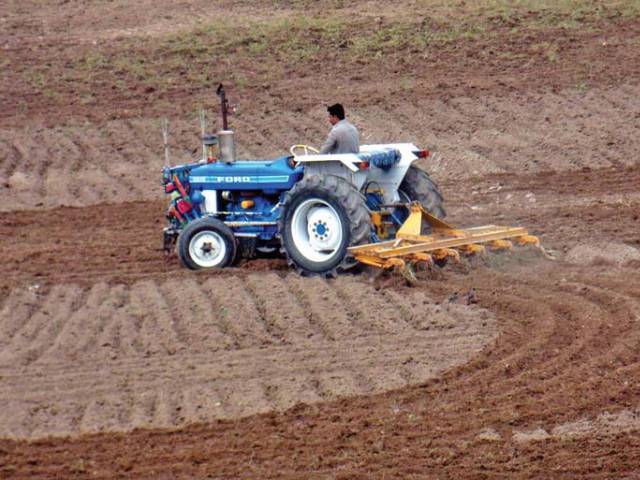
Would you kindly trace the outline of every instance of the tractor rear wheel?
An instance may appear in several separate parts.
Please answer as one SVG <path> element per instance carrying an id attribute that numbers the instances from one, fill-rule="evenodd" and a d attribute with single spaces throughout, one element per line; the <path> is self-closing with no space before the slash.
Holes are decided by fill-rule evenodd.
<path id="1" fill-rule="evenodd" d="M 356 188 L 342 178 L 330 175 L 324 176 L 313 175 L 302 179 L 286 194 L 278 224 L 283 249 L 290 265 L 295 267 L 300 274 L 310 275 L 335 276 L 338 272 L 352 267 L 357 263 L 347 253 L 347 247 L 368 242 L 371 230 L 371 220 L 362 195 Z"/>
<path id="2" fill-rule="evenodd" d="M 234 235 L 230 228 L 217 218 L 205 217 L 190 222 L 180 233 L 177 244 L 178 255 L 183 265 L 193 270 L 212 268 L 222 268 L 228 266 L 234 259 L 237 247 Z"/>
<path id="3" fill-rule="evenodd" d="M 411 165 L 408 170 L 399 188 L 402 193 L 411 201 L 418 201 L 422 204 L 423 208 L 436 217 L 443 219 L 446 215 L 443 205 L 443 198 L 436 184 L 430 177 L 428 173 L 414 165 Z"/>

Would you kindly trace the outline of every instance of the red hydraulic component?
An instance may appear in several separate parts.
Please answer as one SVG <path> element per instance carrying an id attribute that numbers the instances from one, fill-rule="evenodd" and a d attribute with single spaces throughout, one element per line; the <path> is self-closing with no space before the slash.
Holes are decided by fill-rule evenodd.
<path id="1" fill-rule="evenodd" d="M 192 210 L 192 206 L 188 202 L 183 199 L 179 199 L 176 203 L 176 207 L 180 214 L 186 214 Z"/>

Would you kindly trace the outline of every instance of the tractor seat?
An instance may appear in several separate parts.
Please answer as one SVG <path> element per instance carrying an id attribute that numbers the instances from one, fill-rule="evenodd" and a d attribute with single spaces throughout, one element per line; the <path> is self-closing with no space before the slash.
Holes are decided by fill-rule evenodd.
<path id="1" fill-rule="evenodd" d="M 387 148 L 379 150 L 359 153 L 357 155 L 363 162 L 367 162 L 375 166 L 384 170 L 389 170 L 400 160 L 401 154 L 399 150 L 392 148 Z"/>

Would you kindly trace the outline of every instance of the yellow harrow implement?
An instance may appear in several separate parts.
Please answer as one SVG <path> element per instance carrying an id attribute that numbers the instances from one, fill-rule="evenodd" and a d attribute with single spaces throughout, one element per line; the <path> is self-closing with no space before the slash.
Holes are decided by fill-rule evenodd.
<path id="1" fill-rule="evenodd" d="M 519 245 L 532 245 L 541 249 L 539 238 L 528 234 L 526 228 L 490 225 L 465 229 L 457 229 L 425 211 L 419 202 L 413 202 L 410 206 L 410 215 L 397 232 L 393 240 L 350 247 L 349 252 L 361 263 L 379 268 L 400 270 L 410 280 L 415 280 L 412 271 L 409 267 L 420 263 L 433 264 L 434 260 L 454 259 L 459 260 L 461 255 L 484 254 L 486 248 L 497 250 L 511 249 L 514 242 Z M 432 227 L 429 235 L 422 234 L 423 219 Z"/>

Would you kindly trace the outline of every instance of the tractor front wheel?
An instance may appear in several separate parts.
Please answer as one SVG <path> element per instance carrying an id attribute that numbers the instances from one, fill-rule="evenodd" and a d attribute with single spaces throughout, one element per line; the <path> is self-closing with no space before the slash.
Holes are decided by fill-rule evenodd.
<path id="1" fill-rule="evenodd" d="M 313 176 L 302 178 L 286 195 L 279 221 L 279 230 L 283 249 L 290 265 L 294 266 L 301 274 L 312 275 L 335 276 L 338 270 L 345 270 L 355 265 L 354 260 L 348 255 L 347 247 L 364 243 L 369 240 L 371 228 L 370 217 L 363 197 L 358 190 L 342 178 L 335 176 Z"/>
<path id="2" fill-rule="evenodd" d="M 180 233 L 177 244 L 178 255 L 183 265 L 192 270 L 227 267 L 233 260 L 236 252 L 236 242 L 232 230 L 220 220 L 209 217 L 205 217 L 190 222 Z"/>

